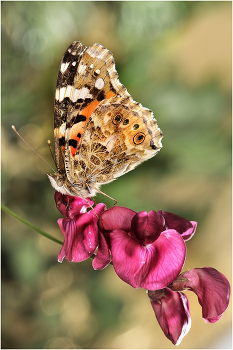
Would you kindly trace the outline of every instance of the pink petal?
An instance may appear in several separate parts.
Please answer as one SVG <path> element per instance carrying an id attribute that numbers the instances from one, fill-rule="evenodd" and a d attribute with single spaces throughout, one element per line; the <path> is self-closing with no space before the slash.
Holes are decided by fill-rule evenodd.
<path id="1" fill-rule="evenodd" d="M 143 269 L 144 275 L 142 279 L 141 287 L 147 289 L 154 290 L 163 288 L 169 285 L 179 274 L 184 264 L 186 256 L 186 246 L 181 236 L 174 230 L 168 230 L 163 232 L 162 232 L 158 239 L 152 244 L 147 246 L 147 254 L 146 263 Z"/>
<path id="2" fill-rule="evenodd" d="M 160 289 L 170 284 L 175 279 L 182 269 L 185 260 L 186 252 L 186 247 L 184 242 L 180 235 L 174 230 L 169 230 L 162 232 L 158 239 L 152 244 L 145 246 L 140 245 L 139 243 L 123 231 L 115 230 L 110 233 L 112 258 L 114 268 L 119 277 L 124 281 L 128 283 L 135 288 L 139 288 L 140 287 L 151 290 Z"/>
<path id="3" fill-rule="evenodd" d="M 153 242 L 157 239 L 164 228 L 164 223 L 165 221 L 162 215 L 153 210 L 148 213 L 144 211 L 138 213 L 133 217 L 131 225 L 131 236 L 139 241 L 145 245 Z"/>
<path id="4" fill-rule="evenodd" d="M 88 213 L 83 215 L 77 220 L 76 221 L 77 232 L 79 232 L 79 245 L 77 246 L 78 250 L 79 251 L 75 251 L 75 256 L 78 258 L 73 258 L 74 260 L 72 261 L 80 261 L 84 260 L 90 256 L 94 253 L 98 245 L 98 229 L 96 220 L 88 218 L 88 216 L 93 215 L 91 214 L 93 213 L 89 212 Z M 83 255 L 83 257 L 80 256 Z"/>
<path id="5" fill-rule="evenodd" d="M 184 282 L 184 287 L 189 289 L 193 291 L 198 297 L 199 302 L 202 307 L 202 316 L 208 323 L 213 323 L 219 320 L 223 313 L 227 308 L 229 304 L 230 292 L 230 285 L 228 281 L 224 275 L 215 269 L 210 267 L 206 267 L 204 268 L 196 268 L 188 271 L 181 275 L 181 277 L 185 278 L 189 281 Z"/>
<path id="6" fill-rule="evenodd" d="M 117 274 L 121 279 L 135 288 L 139 288 L 141 283 L 140 276 L 138 279 L 138 275 L 140 272 L 143 252 L 140 245 L 135 240 L 128 236 L 126 232 L 121 230 L 113 230 L 110 235 L 111 241 L 111 246 L 112 258 L 113 266 Z"/>
<path id="7" fill-rule="evenodd" d="M 60 228 L 64 236 L 65 236 L 65 232 L 63 228 L 63 221 L 67 219 L 61 218 L 59 219 L 57 220 L 59 221 L 57 221 Z"/>
<path id="8" fill-rule="evenodd" d="M 166 224 L 169 229 L 173 229 L 177 231 L 177 232 L 181 234 L 182 238 L 186 241 L 190 239 L 191 239 L 195 232 L 197 224 L 197 222 L 193 221 L 189 221 L 184 218 L 179 216 L 172 213 L 166 212 L 160 210 L 159 212 L 161 212 L 164 217 L 166 221 Z"/>
<path id="9" fill-rule="evenodd" d="M 62 223 L 63 226 L 62 231 L 65 232 L 65 237 L 62 248 L 58 256 L 58 261 L 61 262 L 65 256 L 67 261 L 78 262 L 85 260 L 91 256 L 97 248 L 98 242 L 98 230 L 97 225 L 90 216 L 88 212 L 79 216 L 78 220 L 64 219 Z"/>
<path id="10" fill-rule="evenodd" d="M 119 206 L 115 206 L 105 211 L 101 216 L 99 220 L 99 227 L 103 230 L 111 231 L 116 229 L 119 230 L 130 231 L 132 218 L 135 216 L 136 212 L 128 208 Z"/>
<path id="11" fill-rule="evenodd" d="M 90 212 L 93 217 L 95 220 L 96 217 L 97 220 L 98 222 L 99 218 L 104 211 L 106 211 L 107 208 L 105 204 L 104 203 L 100 203 L 98 204 L 92 209 L 90 209 L 89 214 Z M 97 214 L 98 218 L 97 219 L 96 216 Z"/>
<path id="12" fill-rule="evenodd" d="M 97 224 L 98 218 L 101 214 L 106 208 L 105 204 L 99 203 L 95 208 L 86 213 L 82 214 L 77 214 L 74 219 L 67 218 L 65 219 L 59 219 L 58 223 L 65 237 L 62 248 L 58 256 L 58 261 L 62 262 L 65 257 L 67 261 L 76 262 L 80 262 L 90 257 L 95 251 L 98 245 L 98 228 Z M 79 197 L 73 197 L 76 204 L 80 203 Z"/>
<path id="13" fill-rule="evenodd" d="M 65 258 L 70 261 L 72 261 L 72 257 L 70 258 L 69 258 L 71 250 L 72 250 L 73 241 L 75 238 L 76 232 L 76 228 L 75 221 L 70 219 L 59 219 L 58 222 L 59 226 L 65 237 L 64 240 L 63 245 L 58 255 L 58 261 L 61 262 L 62 262 L 64 258 Z"/>
<path id="14" fill-rule="evenodd" d="M 189 308 L 189 303 L 187 297 L 182 293 L 178 292 L 174 292 L 167 288 L 162 289 L 164 290 L 158 291 L 148 291 L 149 298 L 157 319 L 166 337 L 175 345 L 179 345 L 185 335 L 189 332 L 191 325 L 191 318 Z"/>
<path id="15" fill-rule="evenodd" d="M 192 223 L 192 228 L 189 229 L 183 233 L 181 235 L 185 242 L 191 239 L 195 233 L 196 232 L 197 222 L 193 221 L 190 221 L 191 225 Z"/>
<path id="16" fill-rule="evenodd" d="M 145 233 L 148 221 L 148 215 L 146 211 L 142 211 L 140 212 L 135 214 L 133 218 L 132 217 L 130 232 L 131 230 L 131 236 L 140 242 L 142 241 L 143 244 L 144 234 Z"/>
<path id="17" fill-rule="evenodd" d="M 72 219 L 77 215 L 81 213 L 85 213 L 86 212 L 88 207 L 90 207 L 95 203 L 88 198 L 84 199 L 83 198 L 70 196 L 64 195 L 58 192 L 55 192 L 55 200 L 57 208 L 62 214 L 68 218 Z"/>
<path id="18" fill-rule="evenodd" d="M 99 233 L 99 244 L 97 253 L 93 261 L 92 265 L 95 270 L 103 269 L 109 264 L 111 260 L 110 255 L 110 251 L 108 245 L 104 236 L 100 231 Z"/>

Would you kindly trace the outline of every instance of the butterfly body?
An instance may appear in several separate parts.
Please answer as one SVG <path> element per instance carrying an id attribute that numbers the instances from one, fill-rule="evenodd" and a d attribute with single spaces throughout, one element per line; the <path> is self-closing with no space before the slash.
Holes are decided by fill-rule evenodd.
<path id="1" fill-rule="evenodd" d="M 52 186 L 61 193 L 84 198 L 93 196 L 98 192 L 101 185 L 110 182 L 131 170 L 144 161 L 154 156 L 161 148 L 162 134 L 151 111 L 133 100 L 123 85 L 119 82 L 112 54 L 99 44 L 94 44 L 88 48 L 79 42 L 73 42 L 66 51 L 60 65 L 55 96 L 54 134 L 55 158 L 57 173 L 49 176 Z"/>

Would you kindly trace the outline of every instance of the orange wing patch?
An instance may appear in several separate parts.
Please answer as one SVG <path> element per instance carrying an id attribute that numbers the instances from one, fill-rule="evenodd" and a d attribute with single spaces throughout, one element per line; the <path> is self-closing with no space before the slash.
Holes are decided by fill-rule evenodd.
<path id="1" fill-rule="evenodd" d="M 108 99 L 115 96 L 117 95 L 112 91 L 110 90 L 106 95 L 106 99 Z"/>
<path id="2" fill-rule="evenodd" d="M 84 108 L 81 112 L 80 119 L 77 123 L 72 126 L 70 133 L 69 144 L 72 157 L 74 157 L 76 153 L 80 140 L 84 130 L 86 124 L 92 113 L 97 106 L 101 101 L 96 100 L 92 100 L 94 101 Z M 108 99 L 116 95 L 114 92 L 110 91 L 106 94 L 105 99 Z"/>
<path id="3" fill-rule="evenodd" d="M 82 115 L 86 116 L 87 120 L 86 118 L 86 123 L 92 113 L 96 107 L 101 101 L 95 100 L 91 103 L 91 104 L 85 107 L 81 113 Z"/>

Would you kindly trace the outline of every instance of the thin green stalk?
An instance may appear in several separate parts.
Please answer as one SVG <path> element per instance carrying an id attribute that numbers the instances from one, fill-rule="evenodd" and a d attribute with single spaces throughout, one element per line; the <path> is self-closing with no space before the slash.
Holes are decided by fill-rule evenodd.
<path id="1" fill-rule="evenodd" d="M 28 221 L 24 219 L 15 213 L 5 206 L 3 205 L 1 205 L 2 210 L 16 219 L 20 221 L 26 225 L 31 228 L 35 231 L 47 238 L 61 245 L 63 244 L 63 242 L 55 237 L 42 230 Z"/>

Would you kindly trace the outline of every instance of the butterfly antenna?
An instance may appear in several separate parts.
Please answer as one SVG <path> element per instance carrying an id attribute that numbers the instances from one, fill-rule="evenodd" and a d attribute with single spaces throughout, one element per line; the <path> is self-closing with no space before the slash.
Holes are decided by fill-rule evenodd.
<path id="1" fill-rule="evenodd" d="M 22 140 L 29 148 L 43 160 L 53 171 L 54 173 L 55 171 L 47 161 L 38 153 L 28 144 L 18 132 L 15 127 L 16 126 L 11 125 L 13 126 L 11 126 L 14 131 Z"/>
<path id="2" fill-rule="evenodd" d="M 47 142 L 51 155 L 54 162 L 54 164 L 56 164 L 54 155 L 52 151 L 51 144 L 50 140 L 47 141 Z"/>

